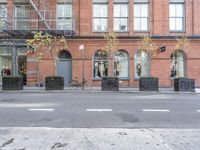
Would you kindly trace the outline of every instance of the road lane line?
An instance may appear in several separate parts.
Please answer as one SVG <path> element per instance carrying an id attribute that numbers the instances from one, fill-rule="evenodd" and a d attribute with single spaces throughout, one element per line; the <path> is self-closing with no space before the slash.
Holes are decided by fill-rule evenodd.
<path id="1" fill-rule="evenodd" d="M 200 110 L 195 110 L 198 112 L 200 112 Z"/>
<path id="2" fill-rule="evenodd" d="M 96 112 L 94 111 L 99 112 L 111 112 L 113 110 L 111 109 L 86 109 L 86 111 L 91 112 Z"/>
<path id="3" fill-rule="evenodd" d="M 39 109 L 35 109 L 34 108 L 30 109 L 27 110 L 31 111 L 43 111 L 52 112 L 56 109 L 48 108 L 50 109 L 41 109 L 43 108 Z"/>
<path id="4" fill-rule="evenodd" d="M 166 109 L 143 109 L 144 112 L 170 112 L 170 110 Z"/>

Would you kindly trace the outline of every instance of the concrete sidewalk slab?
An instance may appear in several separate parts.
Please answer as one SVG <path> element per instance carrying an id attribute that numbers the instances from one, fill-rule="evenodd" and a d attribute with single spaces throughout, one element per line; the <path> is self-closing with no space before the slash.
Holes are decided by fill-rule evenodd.
<path id="1" fill-rule="evenodd" d="M 200 146 L 200 141 L 199 143 L 200 135 L 200 129 L 124 129 L 102 128 L 67 128 L 63 129 L 59 128 L 0 128 L 0 149 L 3 150 L 199 150 Z"/>

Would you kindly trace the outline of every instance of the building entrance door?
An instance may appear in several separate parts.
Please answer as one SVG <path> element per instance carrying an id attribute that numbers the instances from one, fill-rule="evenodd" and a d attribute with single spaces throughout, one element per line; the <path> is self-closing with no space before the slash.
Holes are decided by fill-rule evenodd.
<path id="1" fill-rule="evenodd" d="M 59 60 L 57 62 L 57 75 L 59 76 L 63 76 L 64 78 L 64 85 L 65 87 L 69 86 L 69 83 L 72 79 L 72 66 L 71 59 L 71 55 L 68 51 L 64 50 L 63 50 L 61 51 L 60 51 L 58 56 Z"/>
<path id="2" fill-rule="evenodd" d="M 26 85 L 27 83 L 27 74 L 26 76 L 27 68 L 27 56 L 20 55 L 22 56 L 18 56 L 18 75 L 22 76 L 23 78 L 23 84 Z"/>

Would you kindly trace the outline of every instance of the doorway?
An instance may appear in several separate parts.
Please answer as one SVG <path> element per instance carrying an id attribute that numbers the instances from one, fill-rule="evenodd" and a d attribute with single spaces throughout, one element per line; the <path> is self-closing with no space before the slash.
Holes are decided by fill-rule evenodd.
<path id="1" fill-rule="evenodd" d="M 18 57 L 18 75 L 22 76 L 23 78 L 23 84 L 26 85 L 27 83 L 27 73 L 26 75 L 27 71 L 27 56 L 21 55 L 19 56 Z"/>
<path id="2" fill-rule="evenodd" d="M 72 79 L 72 66 L 71 55 L 68 51 L 64 50 L 61 50 L 58 54 L 59 61 L 58 59 L 57 64 L 57 75 L 59 76 L 63 76 L 64 78 L 64 86 L 67 87 L 69 86 L 69 83 Z"/>

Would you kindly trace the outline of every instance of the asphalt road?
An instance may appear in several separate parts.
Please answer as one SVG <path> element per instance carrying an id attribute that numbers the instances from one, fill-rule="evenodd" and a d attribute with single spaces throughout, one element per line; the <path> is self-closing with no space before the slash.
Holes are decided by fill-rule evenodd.
<path id="1" fill-rule="evenodd" d="M 172 128 L 195 129 L 200 129 L 200 94 L 175 94 L 137 93 L 102 93 L 97 93 L 0 93 L 0 127 L 45 127 L 68 128 Z"/>

